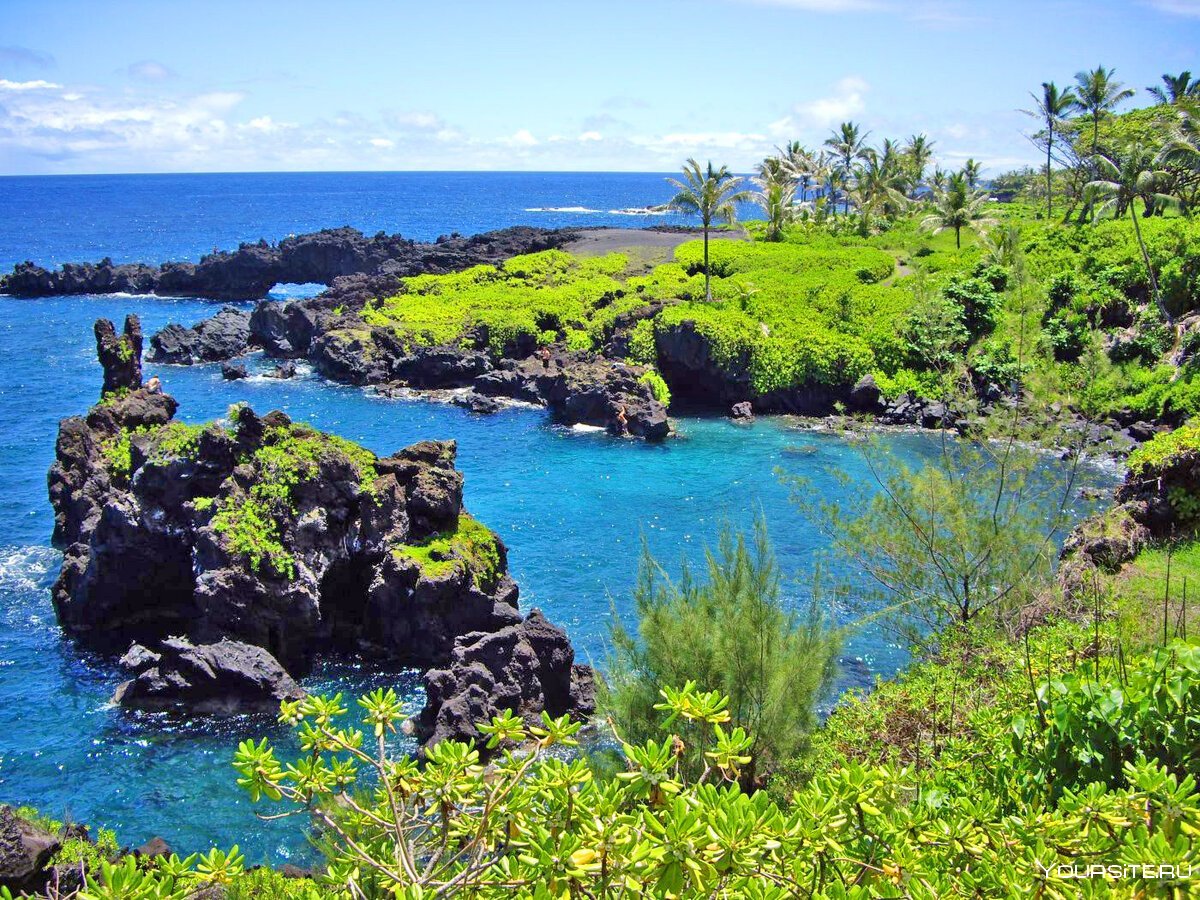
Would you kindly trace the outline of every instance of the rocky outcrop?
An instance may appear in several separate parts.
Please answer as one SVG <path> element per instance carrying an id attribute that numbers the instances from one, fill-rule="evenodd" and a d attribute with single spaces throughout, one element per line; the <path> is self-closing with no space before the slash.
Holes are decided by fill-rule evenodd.
<path id="1" fill-rule="evenodd" d="M 183 638 L 170 638 L 159 643 L 154 651 L 135 643 L 121 660 L 121 665 L 134 676 L 118 687 L 113 700 L 125 708 L 156 710 L 184 707 L 193 712 L 219 714 L 250 711 L 277 712 L 281 701 L 301 699 L 305 693 L 272 655 L 260 647 L 226 639 L 212 644 L 196 645 Z"/>
<path id="2" fill-rule="evenodd" d="M 123 333 L 119 336 L 112 322 L 106 319 L 98 319 L 94 328 L 97 347 L 97 356 L 104 373 L 102 389 L 102 396 L 138 389 L 142 386 L 142 361 L 143 339 L 140 322 L 137 316 L 131 315 L 126 318 Z"/>
<path id="3" fill-rule="evenodd" d="M 249 351 L 250 325 L 250 313 L 227 306 L 215 315 L 188 329 L 175 323 L 169 325 L 150 338 L 151 348 L 149 358 L 153 361 L 176 364 L 188 364 L 226 360 Z"/>
<path id="4" fill-rule="evenodd" d="M 128 704 L 191 702 L 223 708 L 228 698 L 265 691 L 273 656 L 293 676 L 304 672 L 318 653 L 354 652 L 402 666 L 432 667 L 446 665 L 460 635 L 495 632 L 520 623 L 517 586 L 508 575 L 504 543 L 464 511 L 454 442 L 423 442 L 383 458 L 275 412 L 261 417 L 245 407 L 235 409 L 230 421 L 201 427 L 175 423 L 173 399 L 147 388 L 126 388 L 118 400 L 103 400 L 84 417 L 63 420 L 49 482 L 63 564 L 52 595 L 63 630 L 84 641 L 118 653 L 135 641 L 156 649 L 129 661 L 138 674 L 121 697 Z M 225 639 L 252 646 L 244 650 L 221 643 Z M 161 644 L 176 635 L 191 643 Z"/>
<path id="5" fill-rule="evenodd" d="M 498 262 L 515 255 L 560 247 L 576 235 L 572 230 L 549 230 L 520 226 L 468 237 L 453 234 L 428 244 L 382 233 L 369 238 L 354 229 L 345 227 L 290 237 L 277 243 L 244 243 L 233 251 L 217 251 L 202 257 L 198 263 L 168 262 L 156 267 L 142 263 L 115 265 L 109 258 L 94 264 L 70 264 L 50 271 L 31 262 L 20 263 L 0 281 L 0 292 L 25 297 L 71 294 L 143 293 L 228 300 L 262 299 L 276 283 L 319 283 L 329 285 L 342 276 L 382 274 L 391 277 L 457 271 L 477 264 Z"/>
<path id="6" fill-rule="evenodd" d="M 7 888 L 16 895 L 25 892 L 32 895 L 44 888 L 50 876 L 47 864 L 62 845 L 57 836 L 17 816 L 10 806 L 0 806 L 0 887 Z"/>
<path id="7" fill-rule="evenodd" d="M 1078 605 L 1087 597 L 1092 585 L 1091 574 L 1095 571 L 1116 572 L 1153 541 L 1179 536 L 1191 530 L 1195 524 L 1182 517 L 1175 501 L 1181 497 L 1200 496 L 1200 451 L 1186 451 L 1168 455 L 1164 459 L 1132 468 L 1116 491 L 1110 508 L 1088 518 L 1075 527 L 1064 541 L 1057 578 L 1068 601 Z"/>
<path id="8" fill-rule="evenodd" d="M 473 382 L 474 391 L 484 395 L 501 396 L 547 405 L 555 420 L 563 424 L 586 424 L 604 428 L 614 435 L 640 437 L 653 441 L 662 440 L 671 433 L 666 407 L 655 398 L 649 386 L 641 381 L 645 368 L 581 353 L 559 353 L 544 361 L 534 358 L 519 360 L 503 360 L 497 368 L 478 377 Z"/>
<path id="9" fill-rule="evenodd" d="M 698 330 L 694 321 L 686 320 L 670 327 L 656 329 L 656 346 L 658 366 L 671 391 L 673 400 L 701 410 L 728 410 L 737 404 L 749 402 L 754 412 L 822 416 L 832 414 L 839 404 L 847 404 L 851 386 L 813 384 L 759 394 L 753 389 L 748 354 L 718 363 L 709 338 Z"/>
<path id="10" fill-rule="evenodd" d="M 454 735 L 479 736 L 474 724 L 487 721 L 505 710 L 511 710 L 531 724 L 537 724 L 543 710 L 556 717 L 566 714 L 578 719 L 591 717 L 595 710 L 591 668 L 574 664 L 574 651 L 564 632 L 546 620 L 537 608 L 524 621 L 490 633 L 470 633 L 457 638 L 448 667 L 427 671 L 424 680 L 428 704 L 417 722 L 418 734 L 429 744 Z"/>

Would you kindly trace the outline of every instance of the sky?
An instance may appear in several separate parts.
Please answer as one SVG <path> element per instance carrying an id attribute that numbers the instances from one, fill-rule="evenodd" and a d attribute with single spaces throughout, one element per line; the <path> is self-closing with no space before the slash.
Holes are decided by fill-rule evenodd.
<path id="1" fill-rule="evenodd" d="M 937 162 L 949 169 L 974 156 L 993 175 L 1039 158 L 1026 137 L 1033 121 L 1020 113 L 1042 81 L 1070 82 L 1078 70 L 1104 64 L 1148 102 L 1144 89 L 1166 72 L 1200 71 L 1200 0 L 491 0 L 487 2 L 204 0 L 0 0 L 0 175 L 226 171 L 479 170 L 670 171 L 690 156 L 747 171 L 775 146 L 791 139 L 817 147 L 843 119 L 859 121 L 874 141 L 925 132 L 934 140 Z"/>

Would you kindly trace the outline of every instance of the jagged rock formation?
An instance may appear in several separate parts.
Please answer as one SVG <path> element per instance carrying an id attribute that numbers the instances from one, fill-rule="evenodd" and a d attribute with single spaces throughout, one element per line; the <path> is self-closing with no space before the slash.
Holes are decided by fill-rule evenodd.
<path id="1" fill-rule="evenodd" d="M 521 625 L 517 587 L 508 574 L 504 544 L 462 509 L 462 475 L 455 469 L 455 443 L 425 441 L 381 459 L 345 440 L 291 422 L 281 411 L 259 416 L 245 407 L 233 407 L 228 422 L 193 427 L 174 422 L 175 400 L 140 384 L 140 373 L 121 352 L 108 352 L 114 329 L 102 322 L 96 327 L 107 384 L 116 385 L 86 417 L 63 420 L 49 483 L 56 519 L 55 538 L 64 548 L 64 563 L 52 594 L 59 620 L 66 632 L 108 650 L 122 651 L 133 641 L 153 646 L 174 635 L 199 644 L 213 644 L 227 638 L 260 648 L 294 675 L 305 671 L 316 653 L 349 651 L 383 659 L 393 664 L 428 668 L 448 664 L 459 636 Z M 174 672 L 213 662 L 211 648 L 164 645 L 159 651 L 170 664 L 144 657 L 138 664 L 139 677 L 126 692 L 130 700 L 166 698 Z M 180 675 L 178 700 L 205 698 L 193 677 Z M 523 695 L 525 707 L 538 706 L 537 697 Z M 126 332 L 140 333 L 132 316 Z M 257 687 L 244 696 L 262 700 Z M 560 694 L 546 688 L 546 702 Z"/>
<path id="2" fill-rule="evenodd" d="M 419 734 L 431 742 L 454 736 L 479 737 L 474 724 L 488 721 L 508 708 L 532 722 L 543 708 L 585 719 L 595 713 L 591 667 L 574 664 L 574 651 L 564 632 L 544 618 L 539 609 L 534 609 L 525 621 L 491 632 L 476 632 L 457 637 L 448 667 L 428 671 L 424 679 L 428 703 L 417 723 Z"/>
<path id="3" fill-rule="evenodd" d="M 353 228 L 345 227 L 290 237 L 272 245 L 265 241 L 240 245 L 236 251 L 219 251 L 203 256 L 199 263 L 168 262 L 156 267 L 142 263 L 115 265 L 110 258 L 96 263 L 63 265 L 59 270 L 48 270 L 29 261 L 16 265 L 12 273 L 0 279 L 0 292 L 27 297 L 69 294 L 142 293 L 230 300 L 262 299 L 276 283 L 332 283 L 340 276 L 381 273 L 391 277 L 455 271 L 483 263 L 494 263 L 515 255 L 560 247 L 576 234 L 571 230 L 550 230 L 520 226 L 467 237 L 456 235 L 442 237 L 430 244 L 381 233 L 369 238 Z"/>
<path id="4" fill-rule="evenodd" d="M 122 659 L 121 664 L 133 677 L 118 687 L 114 700 L 124 707 L 151 710 L 167 709 L 182 705 L 197 713 L 225 713 L 250 710 L 277 712 L 281 701 L 301 699 L 305 693 L 273 656 L 259 647 L 227 639 L 211 644 L 195 645 L 183 638 L 170 638 L 159 643 L 156 651 L 135 643 Z"/>
<path id="5" fill-rule="evenodd" d="M 104 372 L 102 395 L 140 388 L 142 383 L 142 360 L 143 338 L 139 319 L 133 315 L 126 317 L 123 334 L 118 335 L 112 322 L 106 319 L 97 320 L 94 327 L 98 357 Z"/>
<path id="6" fill-rule="evenodd" d="M 43 889 L 49 878 L 48 863 L 61 846 L 58 837 L 18 817 L 10 806 L 0 806 L 0 887 L 10 889 L 15 895 L 23 892 L 34 894 Z"/>
<path id="7" fill-rule="evenodd" d="M 176 324 L 170 324 L 152 336 L 149 360 L 175 364 L 189 364 L 214 361 L 224 361 L 249 351 L 250 325 L 250 313 L 227 306 L 215 315 L 189 328 Z"/>

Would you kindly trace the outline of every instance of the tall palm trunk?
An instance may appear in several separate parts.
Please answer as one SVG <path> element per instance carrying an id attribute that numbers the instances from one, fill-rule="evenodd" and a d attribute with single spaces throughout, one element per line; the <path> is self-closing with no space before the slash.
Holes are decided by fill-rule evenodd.
<path id="1" fill-rule="evenodd" d="M 1162 315 L 1169 325 L 1174 325 L 1173 319 L 1161 298 L 1156 276 L 1141 232 L 1134 201 L 1130 201 L 1129 210 L 1137 239 L 1149 276 L 1152 288 L 1152 294 L 1154 301 Z"/>
<path id="2" fill-rule="evenodd" d="M 706 302 L 712 302 L 711 281 L 711 276 L 709 260 L 709 229 L 710 223 L 706 216 L 703 222 L 704 262 L 706 294 Z"/>
<path id="3" fill-rule="evenodd" d="M 961 249 L 961 226 L 957 225 L 955 226 L 956 240 L 956 249 Z"/>
<path id="4" fill-rule="evenodd" d="M 1047 150 L 1046 176 L 1047 190 L 1047 223 L 1052 219 L 1052 172 L 1051 168 L 1052 162 L 1053 126 L 1052 122 L 1049 122 Z"/>

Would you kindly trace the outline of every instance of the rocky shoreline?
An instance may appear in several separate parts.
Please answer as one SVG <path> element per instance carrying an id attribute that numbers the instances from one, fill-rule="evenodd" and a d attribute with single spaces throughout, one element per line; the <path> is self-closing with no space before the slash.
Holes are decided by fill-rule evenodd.
<path id="1" fill-rule="evenodd" d="M 367 326 L 359 315 L 368 302 L 403 291 L 403 278 L 418 274 L 440 274 L 539 250 L 567 247 L 587 237 L 594 230 L 517 227 L 464 238 L 455 234 L 427 244 L 381 234 L 369 239 L 351 228 L 334 229 L 285 239 L 276 245 L 260 242 L 206 257 L 198 264 L 165 263 L 160 266 L 96 264 L 66 266 L 54 273 L 25 262 L 0 282 L 0 289 L 22 296 L 62 293 L 157 292 L 226 299 L 260 299 L 276 281 L 316 281 L 330 286 L 317 297 L 286 302 L 259 300 L 252 312 L 230 306 L 192 327 L 171 324 L 151 337 L 148 359 L 170 364 L 224 363 L 226 379 L 245 377 L 248 371 L 233 360 L 257 350 L 282 361 L 274 377 L 290 377 L 289 361 L 307 360 L 321 376 L 340 383 L 374 387 L 387 396 L 411 391 L 454 392 L 453 402 L 480 414 L 496 412 L 509 401 L 546 407 L 556 423 L 600 427 L 615 435 L 661 440 L 671 433 L 668 411 L 645 381 L 648 369 L 626 361 L 631 331 L 639 322 L 660 312 L 660 303 L 617 317 L 606 334 L 600 353 L 569 351 L 562 342 L 543 354 L 529 341 L 512 343 L 498 355 L 487 350 L 486 327 L 462 345 L 409 347 L 387 329 Z M 655 333 L 655 364 L 678 406 L 743 420 L 762 413 L 834 418 L 843 412 L 868 416 L 885 425 L 966 431 L 1015 400 L 997 385 L 975 384 L 976 400 L 967 408 L 906 394 L 886 400 L 870 375 L 853 384 L 804 386 L 757 395 L 752 389 L 748 360 L 716 362 L 710 340 L 687 320 Z M 1052 411 L 1065 426 L 1072 447 L 1118 459 L 1168 426 L 1131 416 L 1096 422 L 1062 409 Z M 681 229 L 653 229 L 674 234 Z"/>
<path id="2" fill-rule="evenodd" d="M 453 442 L 425 441 L 381 459 L 351 443 L 292 422 L 281 411 L 259 416 L 243 405 L 232 408 L 228 422 L 189 427 L 173 420 L 178 404 L 154 383 L 142 384 L 140 324 L 130 316 L 121 335 L 106 319 L 96 323 L 97 350 L 105 372 L 102 400 L 84 416 L 62 420 L 49 483 L 57 543 L 64 548 L 63 565 L 52 595 L 63 630 L 80 641 L 123 656 L 122 664 L 131 676 L 115 697 L 122 706 L 155 709 L 182 706 L 202 713 L 273 707 L 299 693 L 296 681 L 319 654 L 355 654 L 389 666 L 426 668 L 427 707 L 416 722 L 422 740 L 474 737 L 474 723 L 510 707 L 533 720 L 542 710 L 584 718 L 594 709 L 591 669 L 576 664 L 568 637 L 535 610 L 523 618 L 518 611 L 518 587 L 508 574 L 504 543 L 464 510 Z"/>
<path id="3" fill-rule="evenodd" d="M 275 244 L 264 241 L 242 244 L 234 251 L 215 251 L 202 257 L 198 263 L 180 262 L 115 264 L 108 258 L 95 263 L 69 263 L 51 270 L 30 261 L 17 264 L 11 273 L 0 278 L 0 292 L 19 297 L 122 293 L 196 297 L 220 300 L 261 300 L 278 283 L 315 283 L 331 285 L 340 277 L 371 273 L 391 277 L 456 271 L 478 264 L 499 262 L 515 255 L 560 247 L 576 235 L 575 229 L 548 230 L 523 225 L 467 237 L 453 233 L 425 243 L 381 232 L 369 238 L 353 228 L 345 227 L 288 237 Z"/>

